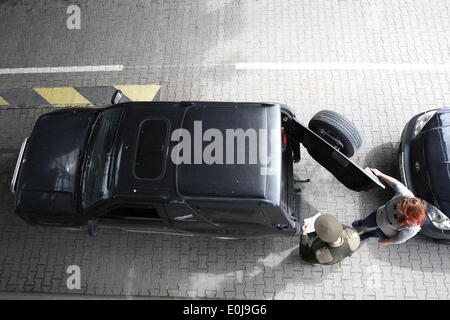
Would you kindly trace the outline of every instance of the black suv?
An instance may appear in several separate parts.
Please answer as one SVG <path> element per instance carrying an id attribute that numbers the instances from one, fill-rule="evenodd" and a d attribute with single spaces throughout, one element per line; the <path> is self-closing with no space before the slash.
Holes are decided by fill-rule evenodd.
<path id="1" fill-rule="evenodd" d="M 23 143 L 10 187 L 15 194 L 16 212 L 30 224 L 58 226 L 73 229 L 86 229 L 94 236 L 97 227 L 114 227 L 132 231 L 191 235 L 200 234 L 224 238 L 244 238 L 264 236 L 292 236 L 300 233 L 300 189 L 294 189 L 293 162 L 300 161 L 300 142 L 313 158 L 332 173 L 345 186 L 356 191 L 368 190 L 377 186 L 384 187 L 368 169 L 363 170 L 346 157 L 352 155 L 361 144 L 361 137 L 351 122 L 333 111 L 320 111 L 311 121 L 308 127 L 299 122 L 290 108 L 284 105 L 269 103 L 195 102 L 129 102 L 116 104 L 106 108 L 69 108 L 42 115 L 37 121 L 31 134 Z M 258 154 L 271 160 L 266 163 L 251 162 L 252 151 L 240 158 L 239 151 L 255 142 L 251 133 L 271 132 L 258 141 Z M 220 132 L 233 141 L 226 141 L 226 155 L 217 148 L 212 152 L 207 150 L 209 144 L 217 142 Z M 229 134 L 228 130 L 245 134 L 243 140 Z M 179 150 L 182 142 L 194 151 Z M 201 150 L 206 154 L 210 157 L 202 159 Z M 201 140 L 194 138 L 203 132 Z M 187 135 L 194 135 L 192 142 Z"/>

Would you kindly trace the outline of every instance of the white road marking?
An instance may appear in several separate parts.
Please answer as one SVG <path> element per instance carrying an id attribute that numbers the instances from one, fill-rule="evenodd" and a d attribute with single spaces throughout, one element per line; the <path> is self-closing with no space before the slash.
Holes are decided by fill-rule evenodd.
<path id="1" fill-rule="evenodd" d="M 352 70 L 363 71 L 367 70 L 372 71 L 382 70 L 391 71 L 450 71 L 450 64 L 430 64 L 386 63 L 342 63 L 336 62 L 329 63 L 325 62 L 309 63 L 262 63 L 258 62 L 254 63 L 235 63 L 235 70 Z"/>
<path id="2" fill-rule="evenodd" d="M 0 75 L 11 74 L 26 74 L 49 73 L 59 73 L 82 72 L 101 72 L 122 71 L 124 67 L 121 65 L 101 65 L 97 66 L 76 66 L 54 67 L 27 68 L 6 68 L 0 69 Z"/>
<path id="3" fill-rule="evenodd" d="M 144 65 L 130 66 L 126 66 L 123 68 L 128 69 L 152 69 L 173 68 L 218 68 L 222 67 L 229 68 L 234 68 L 236 64 L 234 63 L 225 63 L 221 64 L 176 64 L 154 65 Z"/>
<path id="4" fill-rule="evenodd" d="M 108 72 L 123 71 L 124 69 L 181 68 L 198 67 L 202 68 L 207 67 L 233 67 L 237 70 L 330 70 L 341 70 L 372 71 L 384 70 L 387 71 L 437 71 L 446 72 L 450 71 L 450 64 L 419 64 L 385 63 L 328 63 L 324 62 L 310 63 L 269 63 L 251 62 L 249 63 L 221 64 L 201 65 L 159 65 L 137 66 L 110 65 L 88 66 L 43 67 L 31 68 L 0 68 L 0 75 L 15 74 L 29 74 L 52 73 L 91 72 Z"/>

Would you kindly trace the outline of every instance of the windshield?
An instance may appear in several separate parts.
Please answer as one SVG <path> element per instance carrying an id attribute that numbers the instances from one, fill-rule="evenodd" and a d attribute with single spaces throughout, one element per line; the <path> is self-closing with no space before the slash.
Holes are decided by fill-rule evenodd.
<path id="1" fill-rule="evenodd" d="M 93 133 L 89 142 L 82 181 L 82 204 L 83 208 L 87 208 L 96 202 L 100 200 L 109 198 L 109 179 L 111 167 L 111 163 L 113 159 L 114 144 L 122 110 L 119 108 L 115 108 L 104 111 L 100 114 L 93 131 Z"/>

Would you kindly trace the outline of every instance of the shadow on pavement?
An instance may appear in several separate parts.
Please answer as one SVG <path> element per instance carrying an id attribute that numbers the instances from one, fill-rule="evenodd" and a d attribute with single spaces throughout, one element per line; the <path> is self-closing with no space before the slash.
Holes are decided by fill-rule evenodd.
<path id="1" fill-rule="evenodd" d="M 12 177 L 15 164 L 19 151 L 19 149 L 10 148 L 12 149 L 0 149 L 0 199 L 2 204 L 12 204 L 13 199 L 13 195 L 11 193 L 9 189 L 10 183 Z M 4 211 L 3 208 L 0 208 L 0 215 Z"/>

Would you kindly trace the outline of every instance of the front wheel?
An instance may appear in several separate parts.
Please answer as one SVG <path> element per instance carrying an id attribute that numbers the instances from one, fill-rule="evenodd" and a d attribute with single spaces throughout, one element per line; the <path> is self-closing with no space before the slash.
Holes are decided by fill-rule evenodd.
<path id="1" fill-rule="evenodd" d="M 362 146 L 362 137 L 360 132 L 352 122 L 338 113 L 330 110 L 322 110 L 314 115 L 309 124 L 309 128 L 349 158 L 353 156 L 358 149 Z"/>

